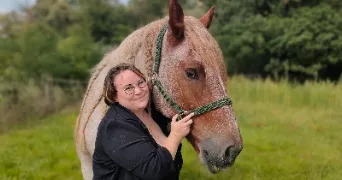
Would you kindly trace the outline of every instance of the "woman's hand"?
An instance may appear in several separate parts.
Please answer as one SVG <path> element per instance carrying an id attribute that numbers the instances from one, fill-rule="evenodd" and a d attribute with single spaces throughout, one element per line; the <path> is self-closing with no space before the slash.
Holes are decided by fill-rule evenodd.
<path id="1" fill-rule="evenodd" d="M 169 150 L 169 151 L 174 161 L 175 157 L 178 147 L 182 140 L 190 131 L 190 127 L 193 122 L 193 120 L 191 119 L 194 115 L 194 113 L 191 113 L 182 119 L 178 121 L 177 120 L 178 115 L 176 115 L 172 118 L 171 125 L 171 131 L 164 144 L 163 145 L 165 148 Z"/>
<path id="2" fill-rule="evenodd" d="M 190 113 L 190 114 L 186 116 L 182 119 L 178 121 L 177 120 L 178 114 L 174 115 L 171 122 L 171 130 L 170 135 L 174 136 L 180 139 L 181 139 L 188 135 L 190 131 L 191 124 L 193 123 L 193 120 L 191 119 L 194 115 L 194 113 Z"/>

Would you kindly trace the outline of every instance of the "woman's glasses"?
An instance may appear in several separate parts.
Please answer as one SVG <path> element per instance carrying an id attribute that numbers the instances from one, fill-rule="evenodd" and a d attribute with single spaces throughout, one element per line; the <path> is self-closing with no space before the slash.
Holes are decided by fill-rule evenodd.
<path id="1" fill-rule="evenodd" d="M 142 88 L 146 87 L 147 83 L 146 82 L 144 79 L 141 79 L 137 82 L 136 86 L 134 86 L 131 84 L 128 85 L 123 89 L 127 95 L 132 95 L 134 92 L 136 87 L 141 88 Z"/>

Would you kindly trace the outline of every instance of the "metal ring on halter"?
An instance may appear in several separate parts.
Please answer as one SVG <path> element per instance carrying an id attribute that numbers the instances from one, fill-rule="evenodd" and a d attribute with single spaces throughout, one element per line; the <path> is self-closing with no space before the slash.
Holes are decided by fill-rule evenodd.
<path id="1" fill-rule="evenodd" d="M 179 112 L 177 119 L 177 121 L 182 119 L 190 113 L 188 111 L 184 111 L 180 113 Z"/>
<path id="2" fill-rule="evenodd" d="M 149 81 L 150 80 L 152 85 L 155 85 L 155 82 L 158 78 L 157 79 L 158 75 L 159 74 L 153 73 L 151 77 L 149 77 Z"/>

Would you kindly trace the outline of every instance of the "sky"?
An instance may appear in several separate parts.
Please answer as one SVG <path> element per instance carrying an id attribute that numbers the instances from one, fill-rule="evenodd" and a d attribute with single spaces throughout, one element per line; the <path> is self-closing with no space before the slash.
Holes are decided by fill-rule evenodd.
<path id="1" fill-rule="evenodd" d="M 30 5 L 34 4 L 35 0 L 0 0 L 0 12 L 7 12 L 13 10 L 18 10 L 21 4 L 22 5 Z"/>
<path id="2" fill-rule="evenodd" d="M 35 3 L 35 0 L 0 0 L 0 13 L 1 13 L 7 12 L 13 10 L 18 10 L 21 4 L 22 5 L 31 5 Z M 119 0 L 122 2 L 126 3 L 129 1 L 127 0 Z"/>

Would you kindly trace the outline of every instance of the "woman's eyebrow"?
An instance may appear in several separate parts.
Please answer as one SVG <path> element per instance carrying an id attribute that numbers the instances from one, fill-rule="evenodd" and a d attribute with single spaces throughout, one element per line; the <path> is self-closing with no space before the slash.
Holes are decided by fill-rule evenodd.
<path id="1" fill-rule="evenodd" d="M 134 86 L 132 84 L 128 84 L 123 87 L 132 86 Z"/>
<path id="2" fill-rule="evenodd" d="M 123 86 L 125 87 L 130 86 L 134 86 L 134 85 L 130 83 L 131 84 L 127 84 Z M 138 80 L 137 83 L 139 83 L 139 81 L 143 80 L 144 82 L 144 79 L 142 78 Z"/>

